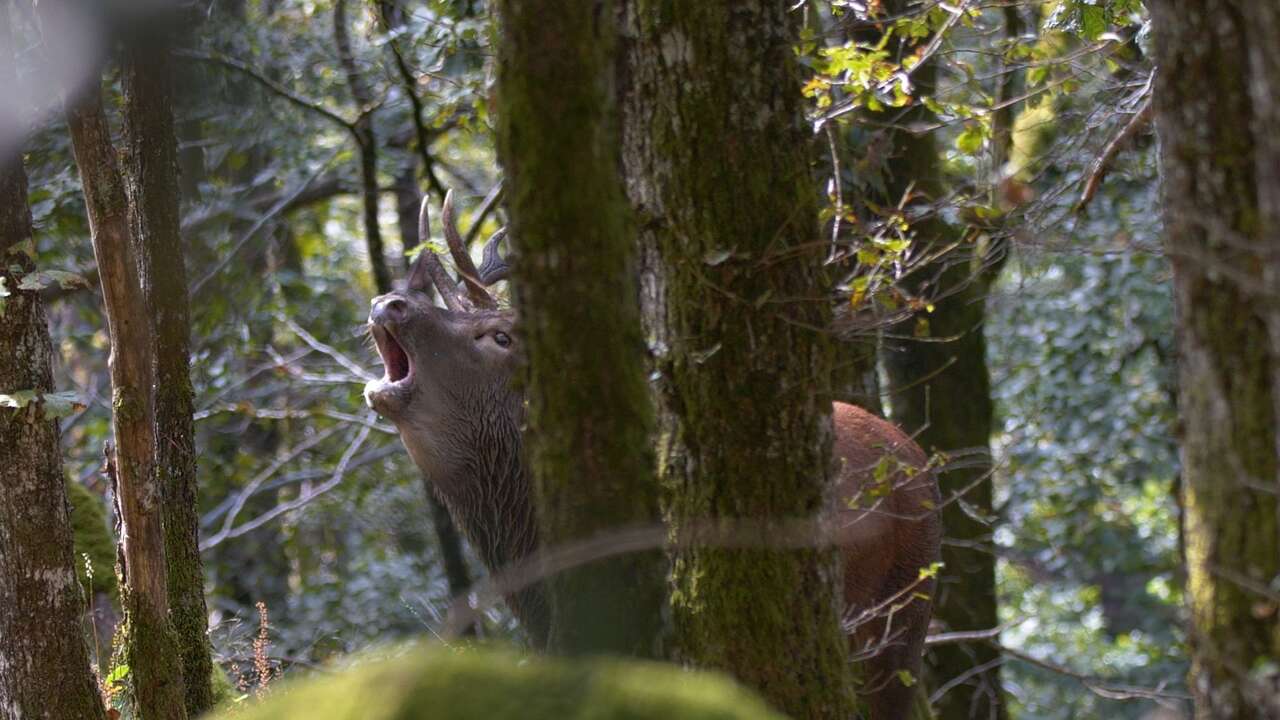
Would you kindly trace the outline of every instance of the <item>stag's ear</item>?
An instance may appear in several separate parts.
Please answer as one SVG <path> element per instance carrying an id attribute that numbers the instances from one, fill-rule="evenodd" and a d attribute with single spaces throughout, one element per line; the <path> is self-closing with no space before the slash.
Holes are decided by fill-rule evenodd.
<path id="1" fill-rule="evenodd" d="M 406 289 L 413 290 L 430 294 L 432 289 L 433 281 L 427 265 L 427 258 L 432 252 L 429 247 L 422 247 L 409 270 L 406 283 Z M 418 226 L 418 243 L 425 243 L 430 239 L 429 206 L 428 198 L 424 197 L 420 207 Z"/>

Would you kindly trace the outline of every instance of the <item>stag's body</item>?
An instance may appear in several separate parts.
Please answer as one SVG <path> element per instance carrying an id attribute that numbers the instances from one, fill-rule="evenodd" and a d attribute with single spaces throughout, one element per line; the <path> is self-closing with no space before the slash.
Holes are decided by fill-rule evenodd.
<path id="1" fill-rule="evenodd" d="M 407 290 L 375 298 L 369 322 L 388 373 L 367 386 L 365 396 L 370 405 L 396 424 L 404 444 L 430 486 L 450 511 L 490 570 L 498 570 L 535 552 L 538 542 L 531 487 L 521 448 L 522 398 L 511 384 L 519 363 L 512 337 L 513 313 L 498 308 L 483 286 L 505 276 L 506 268 L 496 253 L 497 239 L 490 241 L 482 269 L 474 268 L 453 225 L 451 201 L 445 200 L 445 235 L 463 278 L 464 295 L 431 251 L 423 251 L 411 273 Z M 931 579 L 921 579 L 920 570 L 939 560 L 938 488 L 920 448 L 893 425 L 851 405 L 836 403 L 833 408 L 838 483 L 829 518 L 844 558 L 846 618 L 853 651 L 868 654 L 865 692 L 874 720 L 908 717 L 912 691 L 897 678 L 902 669 L 917 675 L 930 612 Z M 549 630 L 547 609 L 541 588 L 534 586 L 506 598 L 535 645 L 544 645 Z M 897 459 L 877 482 L 875 469 L 887 455 Z M 435 307 L 430 298 L 430 284 L 435 285 L 448 308 Z M 426 238 L 426 206 L 424 202 L 419 234 Z M 875 485 L 888 492 L 872 492 Z"/>

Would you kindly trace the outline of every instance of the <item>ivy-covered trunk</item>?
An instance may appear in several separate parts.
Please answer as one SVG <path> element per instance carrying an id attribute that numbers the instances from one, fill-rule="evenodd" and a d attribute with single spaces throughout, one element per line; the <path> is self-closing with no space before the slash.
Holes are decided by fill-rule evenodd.
<path id="1" fill-rule="evenodd" d="M 519 259 L 514 288 L 529 365 L 527 444 L 538 504 L 541 542 L 549 549 L 660 521 L 651 440 L 653 413 L 647 387 L 632 225 L 619 171 L 614 16 L 609 0 L 506 0 L 500 3 L 502 34 L 498 91 L 501 147 Z M 555 575 L 548 580 L 552 616 L 551 649 L 563 652 L 606 652 L 647 656 L 659 656 L 665 600 L 665 560 L 659 551 L 623 555 Z"/>
<path id="2" fill-rule="evenodd" d="M 163 520 L 170 620 L 176 635 L 184 680 L 186 710 L 192 717 L 208 710 L 214 702 L 210 681 L 212 666 L 204 588 L 204 572 L 198 546 L 199 519 L 194 434 L 194 394 L 190 378 L 190 326 L 185 263 L 180 229 L 177 143 L 175 134 L 172 72 L 167 31 L 161 26 L 137 36 L 125 51 L 122 72 L 126 183 L 130 212 L 130 224 L 139 255 L 140 278 L 150 314 L 155 390 L 155 475 L 164 499 Z"/>
<path id="3" fill-rule="evenodd" d="M 7 147 L 0 161 L 0 320 L 0 482 L 0 617 L 0 716 L 3 720 L 81 718 L 91 720 L 104 718 L 104 709 L 95 682 L 80 620 L 87 591 L 77 583 L 54 400 L 43 396 L 53 392 L 53 350 L 38 287 L 20 287 L 35 269 L 35 249 L 20 145 Z M 10 24 L 10 3 L 0 3 L 0 86 L 16 86 Z"/>
<path id="4" fill-rule="evenodd" d="M 1179 404 L 1192 658 L 1191 683 L 1198 719 L 1279 718 L 1280 603 L 1275 590 L 1280 574 L 1280 147 L 1274 135 L 1280 118 L 1280 11 L 1275 4 L 1245 0 L 1162 0 L 1150 3 L 1158 61 L 1155 107 L 1162 152 L 1166 248 L 1172 260 L 1178 331 Z"/>
<path id="5" fill-rule="evenodd" d="M 827 334 L 831 312 L 821 267 L 826 248 L 818 239 L 817 198 L 809 167 L 810 134 L 803 119 L 795 50 L 799 17 L 784 3 L 755 0 L 703 0 L 684 3 L 626 0 L 621 5 L 626 58 L 620 76 L 625 91 L 623 154 L 628 193 L 636 213 L 643 253 L 656 274 L 644 279 L 663 407 L 658 469 L 669 498 L 668 516 L 678 533 L 714 526 L 729 528 L 737 549 L 701 545 L 675 550 L 672 596 L 676 652 L 685 662 L 727 670 L 794 718 L 847 718 L 853 715 L 852 675 L 840 621 L 840 563 L 832 548 L 775 548 L 781 521 L 817 518 L 830 494 L 832 345 Z"/>

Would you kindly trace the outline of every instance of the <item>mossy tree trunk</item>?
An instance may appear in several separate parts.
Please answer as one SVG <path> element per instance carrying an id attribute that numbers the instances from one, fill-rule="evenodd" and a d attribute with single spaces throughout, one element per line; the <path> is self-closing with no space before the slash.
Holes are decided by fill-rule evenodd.
<path id="1" fill-rule="evenodd" d="M 5 454 L 0 464 L 0 610 L 0 716 L 3 720 L 81 718 L 88 720 L 105 718 L 92 670 L 81 623 L 85 590 L 77 582 L 66 491 L 61 460 L 58 422 L 41 397 L 53 391 L 53 351 L 39 289 L 19 289 L 24 276 L 35 271 L 35 250 L 21 147 L 9 146 L 0 161 L 0 284 L 6 292 L 0 303 L 0 395 L 29 398 L 24 407 L 10 407 L 12 400 L 0 401 L 0 446 Z M 0 86 L 16 86 L 9 2 L 0 3 Z"/>
<path id="2" fill-rule="evenodd" d="M 1161 141 L 1167 250 L 1172 260 L 1179 343 L 1179 399 L 1188 592 L 1191 613 L 1192 685 L 1198 719 L 1280 718 L 1275 662 L 1280 656 L 1280 608 L 1275 589 L 1280 570 L 1280 160 L 1275 128 L 1280 119 L 1280 11 L 1275 4 L 1242 0 L 1162 0 L 1150 4 L 1160 70 L 1155 89 L 1156 120 Z"/>
<path id="3" fill-rule="evenodd" d="M 928 204 L 943 198 L 941 159 L 933 135 L 894 130 L 882 204 L 895 208 L 909 189 L 916 194 L 907 211 L 925 211 L 911 222 L 914 256 L 927 259 L 904 282 L 909 293 L 933 301 L 934 309 L 888 329 L 883 342 L 881 359 L 887 373 L 890 416 L 930 454 L 941 453 L 949 459 L 938 474 L 943 501 L 943 564 L 934 605 L 934 618 L 949 631 L 990 629 L 997 626 L 996 561 L 993 551 L 993 510 L 990 441 L 994 420 L 984 329 L 986 295 L 999 270 L 1003 254 L 980 234 L 958 243 L 962 230 L 947 225 Z M 1005 717 L 998 650 L 986 643 L 942 645 L 926 653 L 926 664 L 935 687 L 966 677 L 940 697 L 934 709 L 941 720 Z M 912 72 L 918 95 L 930 95 L 936 83 L 936 67 L 930 62 Z M 911 126 L 912 117 L 897 122 L 897 126 Z M 912 113 L 928 113 L 921 107 Z"/>
<path id="4" fill-rule="evenodd" d="M 207 635 L 207 610 L 204 591 L 204 571 L 198 547 L 199 520 L 194 431 L 194 394 L 190 378 L 190 327 L 185 262 L 180 230 L 178 164 L 169 27 L 160 23 L 139 31 L 126 46 L 122 69 L 126 178 L 131 230 L 136 243 L 143 290 L 150 313 L 155 390 L 155 477 L 163 496 L 163 518 L 170 620 L 176 635 L 184 680 L 187 713 L 196 717 L 213 705 L 211 648 Z"/>
<path id="5" fill-rule="evenodd" d="M 607 0 L 506 0 L 500 3 L 502 34 L 498 92 L 501 145 L 518 258 L 514 289 L 528 361 L 526 438 L 538 505 L 541 542 L 549 549 L 660 521 L 651 440 L 654 416 L 648 392 L 632 225 L 620 175 L 613 8 Z M 552 616 L 551 649 L 567 653 L 600 652 L 648 656 L 660 655 L 665 599 L 665 559 L 659 551 L 620 556 L 555 575 L 548 582 Z"/>
<path id="6" fill-rule="evenodd" d="M 169 608 L 163 520 L 164 493 L 155 476 L 155 440 L 151 327 L 148 309 L 139 278 L 136 244 L 131 232 L 129 204 L 103 106 L 100 80 L 95 76 L 67 100 L 66 119 L 82 184 L 102 291 L 111 347 L 109 366 L 112 388 L 114 452 L 110 458 L 115 471 L 116 497 L 123 527 L 122 603 L 126 616 L 125 663 L 129 666 L 136 713 L 142 720 L 185 719 L 185 694 L 178 648 L 168 616 Z M 38 7 L 45 28 L 65 27 L 65 13 L 73 12 L 68 2 L 41 2 Z M 47 55 L 72 51 L 60 44 L 67 38 L 47 34 L 44 39 Z"/>
<path id="7" fill-rule="evenodd" d="M 821 266 L 827 248 L 819 239 L 816 189 L 810 173 L 810 134 L 804 122 L 795 55 L 799 17 L 783 3 L 754 0 L 703 0 L 693 4 L 627 0 L 621 3 L 626 54 L 623 155 L 629 196 L 636 211 L 642 249 L 655 275 L 644 280 L 664 409 L 658 472 L 669 495 L 668 517 L 679 533 L 714 525 L 733 528 L 733 540 L 759 548 L 683 547 L 675 552 L 672 597 L 676 651 L 685 662 L 726 669 L 794 718 L 847 718 L 853 715 L 852 675 L 840 621 L 841 566 L 831 548 L 773 549 L 780 521 L 816 518 L 830 494 L 832 344 L 827 333 L 831 311 Z"/>

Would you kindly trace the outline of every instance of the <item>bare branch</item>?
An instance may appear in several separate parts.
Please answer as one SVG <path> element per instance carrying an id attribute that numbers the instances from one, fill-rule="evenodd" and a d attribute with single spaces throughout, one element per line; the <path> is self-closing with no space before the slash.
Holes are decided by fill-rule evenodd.
<path id="1" fill-rule="evenodd" d="M 1086 180 L 1079 200 L 1075 208 L 1076 212 L 1083 211 L 1092 200 L 1109 170 L 1127 141 L 1146 125 L 1152 116 L 1152 95 L 1149 91 L 1145 100 L 1129 121 L 1105 147 L 1102 153 L 1095 161 Z"/>
<path id="2" fill-rule="evenodd" d="M 190 50 L 176 50 L 174 54 L 198 61 L 217 65 L 237 72 L 253 80 L 270 91 L 298 107 L 319 115 L 337 124 L 353 135 L 357 134 L 356 122 L 345 118 L 324 106 L 318 101 L 304 97 L 279 83 L 263 75 L 239 60 L 222 55 Z"/>

